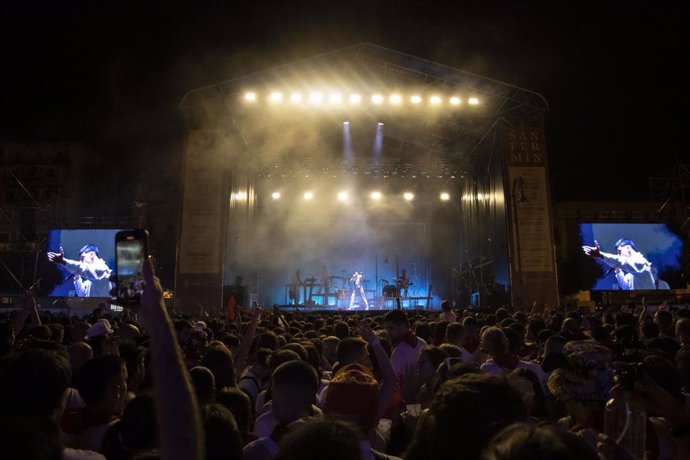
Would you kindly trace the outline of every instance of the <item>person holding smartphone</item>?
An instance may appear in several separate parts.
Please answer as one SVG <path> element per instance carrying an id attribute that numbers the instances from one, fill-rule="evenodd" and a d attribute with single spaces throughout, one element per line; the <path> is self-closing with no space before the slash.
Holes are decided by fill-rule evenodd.
<path id="1" fill-rule="evenodd" d="M 48 252 L 47 255 L 49 261 L 55 264 L 64 266 L 65 270 L 72 274 L 77 297 L 110 297 L 110 292 L 112 288 L 110 278 L 112 271 L 104 260 L 100 258 L 98 246 L 91 244 L 87 244 L 79 250 L 79 260 L 73 260 L 65 258 L 64 254 L 64 250 L 61 246 L 59 252 Z"/>

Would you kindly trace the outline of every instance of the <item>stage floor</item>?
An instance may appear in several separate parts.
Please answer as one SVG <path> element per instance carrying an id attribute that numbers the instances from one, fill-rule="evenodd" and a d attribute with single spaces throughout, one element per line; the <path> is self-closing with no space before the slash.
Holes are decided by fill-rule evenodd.
<path id="1" fill-rule="evenodd" d="M 397 303 L 396 298 L 390 298 L 379 298 L 369 301 L 369 306 L 368 310 L 361 302 L 353 304 L 353 308 L 349 308 L 349 299 L 338 299 L 337 304 L 325 305 L 316 303 L 290 304 L 279 305 L 280 310 L 337 311 L 385 311 L 397 309 Z M 400 297 L 400 308 L 404 310 L 436 310 L 431 304 L 433 298 L 424 296 L 426 297 Z"/>

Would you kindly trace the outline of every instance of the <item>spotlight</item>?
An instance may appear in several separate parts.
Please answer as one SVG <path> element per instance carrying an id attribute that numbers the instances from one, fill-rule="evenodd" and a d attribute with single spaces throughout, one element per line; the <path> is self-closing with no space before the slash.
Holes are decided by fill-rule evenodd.
<path id="1" fill-rule="evenodd" d="M 342 101 L 342 97 L 340 93 L 332 93 L 329 98 L 329 102 L 332 104 L 340 104 Z"/>
<path id="2" fill-rule="evenodd" d="M 344 120 L 343 125 L 348 125 L 351 123 L 349 121 L 345 121 Z"/>
<path id="3" fill-rule="evenodd" d="M 270 101 L 273 103 L 278 103 L 282 102 L 283 97 L 282 93 L 278 92 L 272 92 L 270 96 Z"/>
<path id="4" fill-rule="evenodd" d="M 348 200 L 348 194 L 346 191 L 342 191 L 338 193 L 337 198 L 339 201 L 344 202 Z"/>
<path id="5" fill-rule="evenodd" d="M 456 106 L 461 104 L 461 99 L 458 97 L 457 97 L 453 96 L 455 97 L 451 97 L 449 101 L 451 105 L 455 105 Z"/>
<path id="6" fill-rule="evenodd" d="M 372 191 L 370 195 L 371 199 L 377 201 L 381 199 L 382 197 L 382 193 L 378 191 Z"/>
<path id="7" fill-rule="evenodd" d="M 304 200 L 308 201 L 312 200 L 314 196 L 312 192 L 305 192 L 303 196 L 304 198 Z"/>
<path id="8" fill-rule="evenodd" d="M 322 94 L 318 92 L 314 92 L 310 94 L 309 98 L 309 102 L 312 104 L 320 104 L 322 101 Z"/>
<path id="9" fill-rule="evenodd" d="M 439 105 L 441 102 L 441 98 L 438 96 L 432 96 L 430 99 L 430 103 L 433 105 Z"/>
<path id="10" fill-rule="evenodd" d="M 410 102 L 413 104 L 419 104 L 423 101 L 422 100 L 421 96 L 417 95 L 413 95 L 412 97 L 411 95 Z"/>
<path id="11" fill-rule="evenodd" d="M 377 126 L 380 126 L 378 127 L 384 126 L 384 123 L 383 122 L 379 122 L 378 121 Z"/>
<path id="12" fill-rule="evenodd" d="M 252 102 L 256 101 L 256 94 L 253 92 L 246 92 L 244 96 L 245 101 Z"/>
<path id="13" fill-rule="evenodd" d="M 290 99 L 292 103 L 299 103 L 302 101 L 302 97 L 301 93 L 292 93 Z"/>
<path id="14" fill-rule="evenodd" d="M 247 199 L 247 193 L 245 192 L 237 192 L 234 194 L 234 198 L 237 200 L 242 201 Z"/>
<path id="15" fill-rule="evenodd" d="M 402 101 L 402 100 L 401 96 L 397 94 L 392 94 L 394 95 L 391 95 L 389 100 L 392 105 L 400 105 Z"/>
<path id="16" fill-rule="evenodd" d="M 273 192 L 272 195 L 271 194 L 273 200 L 279 200 L 281 197 L 281 193 L 279 192 Z"/>
<path id="17" fill-rule="evenodd" d="M 371 97 L 371 101 L 375 104 L 380 105 L 383 101 L 383 96 L 379 94 L 376 94 Z"/>
<path id="18" fill-rule="evenodd" d="M 361 95 L 357 94 L 351 94 L 349 98 L 349 102 L 352 104 L 359 104 L 361 101 Z"/>
<path id="19" fill-rule="evenodd" d="M 474 97 L 470 97 L 468 100 L 468 103 L 471 105 L 478 105 L 479 103 L 479 102 L 478 98 Z"/>
<path id="20" fill-rule="evenodd" d="M 414 197 L 414 194 L 410 192 L 406 192 L 403 194 L 403 198 L 407 201 L 412 201 Z"/>
<path id="21" fill-rule="evenodd" d="M 445 192 L 440 193 L 440 197 L 439 195 L 441 201 L 448 201 L 450 200 L 450 196 L 449 193 Z"/>

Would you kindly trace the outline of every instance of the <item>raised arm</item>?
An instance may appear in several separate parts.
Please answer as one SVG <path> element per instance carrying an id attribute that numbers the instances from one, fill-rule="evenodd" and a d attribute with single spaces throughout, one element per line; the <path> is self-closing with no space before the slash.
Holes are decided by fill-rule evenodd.
<path id="1" fill-rule="evenodd" d="M 252 312 L 252 318 L 241 340 L 241 344 L 236 357 L 232 357 L 234 358 L 235 375 L 240 376 L 245 366 L 248 354 L 255 337 L 262 310 L 258 305 L 254 305 Z"/>
<path id="2" fill-rule="evenodd" d="M 159 279 L 155 277 L 152 262 L 148 258 L 144 263 L 144 272 L 146 284 L 141 300 L 139 311 L 142 321 L 149 332 L 151 342 L 155 400 L 162 452 L 162 459 L 167 460 L 202 460 L 202 436 L 199 412 L 188 374 L 184 366 L 180 349 L 175 336 L 174 331 L 163 300 L 163 292 Z"/>
<path id="3" fill-rule="evenodd" d="M 373 352 L 380 370 L 383 381 L 383 383 L 379 391 L 379 402 L 378 413 L 379 417 L 383 415 L 389 404 L 391 396 L 397 385 L 397 378 L 389 358 L 380 342 L 378 338 L 369 326 L 362 320 L 358 325 L 359 331 L 362 338 L 368 342 Z"/>

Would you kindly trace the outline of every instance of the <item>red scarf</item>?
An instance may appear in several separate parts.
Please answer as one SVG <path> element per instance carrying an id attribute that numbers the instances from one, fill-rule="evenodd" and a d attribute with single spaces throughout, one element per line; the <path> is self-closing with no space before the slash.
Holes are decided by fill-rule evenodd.
<path id="1" fill-rule="evenodd" d="M 518 356 L 510 353 L 504 353 L 493 357 L 493 361 L 500 367 L 503 369 L 514 370 L 517 366 L 520 360 Z"/>

